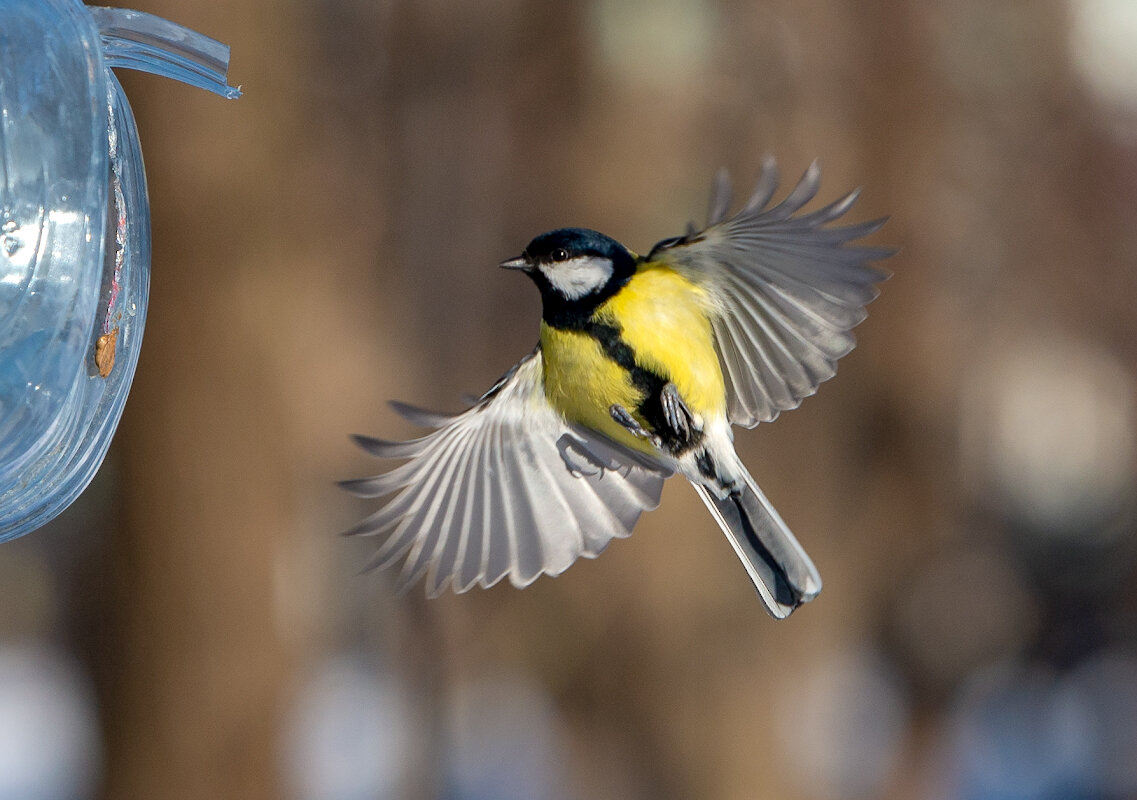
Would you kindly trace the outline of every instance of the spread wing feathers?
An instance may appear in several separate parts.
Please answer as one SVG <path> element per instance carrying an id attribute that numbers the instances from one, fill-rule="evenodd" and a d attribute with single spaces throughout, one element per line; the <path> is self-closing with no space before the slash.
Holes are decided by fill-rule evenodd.
<path id="1" fill-rule="evenodd" d="M 425 575 L 428 595 L 437 596 L 449 585 L 459 594 L 478 584 L 488 588 L 507 575 L 515 586 L 527 586 L 541 574 L 558 575 L 581 556 L 596 557 L 612 538 L 628 536 L 642 511 L 657 507 L 666 470 L 596 434 L 570 426 L 544 399 L 541 352 L 539 348 L 510 371 L 468 411 L 451 417 L 395 404 L 395 409 L 413 422 L 436 430 L 421 438 L 400 443 L 355 436 L 362 448 L 379 458 L 406 459 L 404 463 L 379 476 L 342 483 L 345 488 L 362 497 L 394 496 L 383 508 L 346 533 L 353 535 L 387 535 L 368 568 L 382 568 L 404 558 L 399 584 L 404 589 Z"/>
<path id="2" fill-rule="evenodd" d="M 708 228 L 657 244 L 648 259 L 667 262 L 709 291 L 715 310 L 712 322 L 728 387 L 728 412 L 733 423 L 749 427 L 775 418 L 780 411 L 793 408 L 836 373 L 836 361 L 852 349 L 855 342 L 851 329 L 867 317 L 865 307 L 878 293 L 875 285 L 889 274 L 866 263 L 892 255 L 892 250 L 848 245 L 882 227 L 884 219 L 846 226 L 824 227 L 844 215 L 857 199 L 857 191 L 811 213 L 797 214 L 818 192 L 820 171 L 815 161 L 782 203 L 768 208 L 779 181 L 776 163 L 768 157 L 753 193 L 741 211 L 727 219 L 732 187 L 724 170 L 717 175 L 712 189 Z"/>

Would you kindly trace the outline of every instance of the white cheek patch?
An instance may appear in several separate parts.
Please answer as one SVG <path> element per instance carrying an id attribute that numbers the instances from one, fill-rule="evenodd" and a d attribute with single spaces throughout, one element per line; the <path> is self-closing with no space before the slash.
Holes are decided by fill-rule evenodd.
<path id="1" fill-rule="evenodd" d="M 603 287 L 610 279 L 614 270 L 612 261 L 607 258 L 591 256 L 581 256 L 562 262 L 542 265 L 540 269 L 552 287 L 571 300 L 577 300 Z"/>

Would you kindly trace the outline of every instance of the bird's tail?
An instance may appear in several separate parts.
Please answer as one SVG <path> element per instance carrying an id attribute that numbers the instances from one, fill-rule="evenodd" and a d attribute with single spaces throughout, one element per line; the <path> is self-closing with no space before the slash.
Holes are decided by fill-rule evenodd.
<path id="1" fill-rule="evenodd" d="M 722 497 L 717 496 L 708 486 L 695 484 L 696 489 L 727 537 L 742 562 L 771 616 L 780 619 L 786 618 L 799 606 L 817 596 L 822 586 L 820 575 L 809 557 L 750 475 L 743 469 L 744 480 L 737 489 Z"/>

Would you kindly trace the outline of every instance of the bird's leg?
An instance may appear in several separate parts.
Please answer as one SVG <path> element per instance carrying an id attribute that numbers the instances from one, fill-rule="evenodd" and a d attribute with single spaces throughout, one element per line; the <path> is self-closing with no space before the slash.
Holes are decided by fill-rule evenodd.
<path id="1" fill-rule="evenodd" d="M 621 405 L 617 404 L 610 405 L 610 414 L 615 421 L 627 430 L 634 436 L 647 440 L 654 446 L 658 448 L 662 443 L 660 437 L 656 436 L 646 429 Z"/>
<path id="2" fill-rule="evenodd" d="M 686 443 L 692 442 L 701 431 L 701 425 L 697 423 L 695 417 L 680 397 L 678 390 L 674 383 L 669 382 L 664 385 L 660 393 L 660 401 L 665 421 L 677 440 Z"/>

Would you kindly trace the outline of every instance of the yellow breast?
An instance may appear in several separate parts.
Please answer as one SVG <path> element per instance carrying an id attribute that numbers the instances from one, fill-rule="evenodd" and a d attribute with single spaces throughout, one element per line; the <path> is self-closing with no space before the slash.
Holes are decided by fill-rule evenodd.
<path id="1" fill-rule="evenodd" d="M 693 412 L 709 419 L 725 416 L 725 388 L 708 316 L 709 302 L 705 292 L 666 266 L 645 264 L 618 293 L 603 304 L 592 317 L 595 322 L 620 328 L 620 337 L 632 350 L 635 364 L 675 384 L 682 399 Z M 627 369 L 616 362 L 595 337 L 588 332 L 557 330 L 543 323 L 541 334 L 547 398 L 566 418 L 598 430 L 623 443 L 645 450 L 651 449 L 611 419 L 609 406 L 619 404 L 633 414 L 646 395 Z"/>

